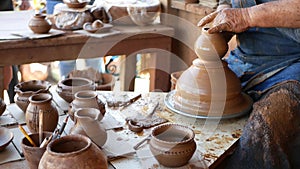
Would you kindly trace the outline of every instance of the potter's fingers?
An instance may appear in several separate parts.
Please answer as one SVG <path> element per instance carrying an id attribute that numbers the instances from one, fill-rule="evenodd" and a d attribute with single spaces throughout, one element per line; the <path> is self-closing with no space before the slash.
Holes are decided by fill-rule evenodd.
<path id="1" fill-rule="evenodd" d="M 199 27 L 201 27 L 208 23 L 212 22 L 217 15 L 218 13 L 218 11 L 216 11 L 206 16 L 199 21 L 197 25 Z"/>
<path id="2" fill-rule="evenodd" d="M 222 23 L 213 27 L 208 30 L 208 33 L 213 34 L 211 33 L 216 33 L 224 31 L 232 31 L 230 29 L 230 25 L 227 23 Z"/>

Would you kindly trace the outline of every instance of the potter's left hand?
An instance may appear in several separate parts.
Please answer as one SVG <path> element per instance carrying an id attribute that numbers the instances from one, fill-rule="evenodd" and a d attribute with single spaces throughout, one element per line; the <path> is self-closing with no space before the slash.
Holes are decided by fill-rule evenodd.
<path id="1" fill-rule="evenodd" d="M 213 22 L 212 26 L 208 31 L 208 33 L 215 33 L 224 31 L 231 32 L 239 33 L 244 31 L 248 29 L 249 27 L 249 19 L 250 19 L 247 8 L 241 9 L 240 7 L 239 9 L 225 8 L 226 9 L 218 10 L 206 16 L 199 21 L 198 26 L 200 27 L 212 22 Z"/>

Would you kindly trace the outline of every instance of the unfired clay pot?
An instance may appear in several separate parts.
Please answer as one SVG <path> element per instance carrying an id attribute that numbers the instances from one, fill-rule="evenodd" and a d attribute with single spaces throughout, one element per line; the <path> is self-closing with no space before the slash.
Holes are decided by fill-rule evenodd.
<path id="1" fill-rule="evenodd" d="M 38 167 L 40 160 L 46 149 L 46 146 L 41 148 L 39 146 L 40 144 L 39 135 L 40 137 L 39 133 L 35 133 L 33 134 L 29 134 L 29 136 L 38 147 L 33 147 L 26 137 L 23 137 L 21 144 L 22 151 L 29 167 L 31 169 L 38 169 Z M 53 133 L 49 132 L 43 132 L 42 136 L 42 140 L 43 140 L 47 137 L 48 137 Z"/>
<path id="2" fill-rule="evenodd" d="M 194 60 L 192 65 L 182 73 L 179 79 L 177 80 L 174 98 L 174 106 L 176 109 L 195 116 L 199 116 L 221 117 L 227 115 L 227 117 L 251 110 L 252 102 L 250 97 L 243 93 L 242 93 L 240 81 L 233 71 L 228 68 L 227 63 L 220 59 L 227 53 L 228 46 L 224 37 L 220 33 L 208 34 L 206 29 L 204 28 L 200 36 L 195 43 L 195 51 L 198 56 L 198 58 Z"/>
<path id="3" fill-rule="evenodd" d="M 107 139 L 107 134 L 105 128 L 101 125 L 100 121 L 101 121 L 103 117 L 99 110 L 94 108 L 80 108 L 82 109 L 78 109 L 75 113 L 75 119 L 76 117 L 75 125 L 71 128 L 70 133 L 71 134 L 81 134 L 87 136 L 96 144 L 100 147 L 104 145 Z"/>
<path id="4" fill-rule="evenodd" d="M 25 116 L 26 124 L 31 133 L 35 133 L 39 132 L 39 116 L 40 110 L 43 114 L 43 131 L 47 131 L 52 132 L 56 129 L 58 122 L 58 112 L 55 105 L 52 101 L 52 95 L 48 93 L 39 93 L 41 94 L 36 94 L 29 97 L 29 102 L 30 102 L 27 108 Z"/>
<path id="5" fill-rule="evenodd" d="M 41 169 L 72 169 L 70 168 L 77 169 L 108 169 L 107 159 L 103 152 L 87 137 L 82 135 L 68 135 L 63 137 L 62 137 L 51 142 L 47 145 L 46 151 L 42 157 L 38 168 Z"/>
<path id="6" fill-rule="evenodd" d="M 149 144 L 150 144 L 150 149 L 152 153 L 159 163 L 167 167 L 179 167 L 187 164 L 193 155 L 196 149 L 196 144 L 194 140 L 195 136 L 193 130 L 185 126 L 177 124 L 163 124 L 156 127 L 152 130 L 151 137 Z"/>
<path id="7" fill-rule="evenodd" d="M 29 102 L 28 98 L 33 95 L 35 94 L 42 93 L 49 93 L 49 90 L 51 86 L 50 82 L 46 81 L 38 80 L 31 80 L 29 81 L 21 82 L 17 84 L 14 88 L 15 91 L 17 95 L 15 98 L 15 102 L 20 109 L 25 113 Z"/>
<path id="8" fill-rule="evenodd" d="M 58 82 L 57 88 L 56 90 L 60 97 L 64 99 L 66 101 L 70 103 L 74 100 L 75 97 L 74 94 L 79 91 L 88 90 L 95 90 L 95 86 L 94 82 L 88 79 L 84 78 L 76 77 L 72 77 L 74 78 L 67 78 Z"/>
<path id="9" fill-rule="evenodd" d="M 76 93 L 75 94 L 75 99 L 70 103 L 70 107 L 68 113 L 69 114 L 71 119 L 74 120 L 74 115 L 75 111 L 81 108 L 95 108 L 99 110 L 100 110 L 102 117 L 103 117 L 106 111 L 105 106 L 105 105 L 99 98 L 98 100 L 97 92 L 95 91 L 85 90 L 87 91 L 80 91 Z"/>
<path id="10" fill-rule="evenodd" d="M 30 19 L 32 20 L 30 20 L 28 25 L 31 30 L 35 33 L 39 34 L 43 34 L 48 33 L 51 28 L 51 23 L 46 19 L 46 15 L 42 14 L 36 14 Z"/>

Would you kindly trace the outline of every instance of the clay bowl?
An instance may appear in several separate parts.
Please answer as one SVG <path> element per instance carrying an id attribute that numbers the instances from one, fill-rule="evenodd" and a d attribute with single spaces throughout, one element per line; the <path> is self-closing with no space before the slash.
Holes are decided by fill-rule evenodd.
<path id="1" fill-rule="evenodd" d="M 15 97 L 15 102 L 20 109 L 24 112 L 26 112 L 27 107 L 29 103 L 29 102 L 28 98 L 33 95 L 35 94 L 42 93 L 49 93 L 49 90 L 51 86 L 51 83 L 47 81 L 39 80 L 31 80 L 29 81 L 21 82 L 17 84 L 14 88 L 15 92 L 17 93 L 17 97 Z"/>
<path id="2" fill-rule="evenodd" d="M 91 33 L 102 33 L 107 32 L 114 26 L 110 24 L 104 24 L 100 27 L 95 27 L 94 28 L 93 23 L 89 22 L 87 22 L 83 25 L 83 29 L 88 32 Z"/>
<path id="3" fill-rule="evenodd" d="M 63 2 L 70 8 L 83 8 L 87 5 L 87 1 L 81 2 L 71 2 L 68 0 L 64 0 Z"/>
<path id="4" fill-rule="evenodd" d="M 0 116 L 4 113 L 6 109 L 6 105 L 4 101 L 0 98 Z"/>
<path id="5" fill-rule="evenodd" d="M 57 88 L 56 90 L 59 96 L 66 101 L 70 103 L 75 99 L 74 94 L 79 91 L 88 90 L 95 90 L 95 86 L 94 82 L 86 78 L 76 77 L 72 77 L 74 78 L 67 78 L 62 80 L 58 82 Z"/>
<path id="6" fill-rule="evenodd" d="M 179 167 L 187 164 L 193 155 L 196 149 L 196 144 L 194 140 L 195 135 L 192 129 L 182 125 L 176 124 L 172 124 L 164 124 L 157 126 L 152 130 L 151 137 L 149 144 L 150 144 L 150 149 L 152 153 L 159 163 L 167 167 Z"/>
<path id="7" fill-rule="evenodd" d="M 0 127 L 0 152 L 4 150 L 10 143 L 13 139 L 14 136 L 12 132 L 8 129 L 4 127 Z"/>

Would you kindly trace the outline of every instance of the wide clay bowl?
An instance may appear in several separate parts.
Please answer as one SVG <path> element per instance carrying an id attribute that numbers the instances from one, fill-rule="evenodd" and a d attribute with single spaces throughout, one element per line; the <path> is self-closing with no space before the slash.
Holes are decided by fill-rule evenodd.
<path id="1" fill-rule="evenodd" d="M 94 82 L 86 78 L 74 77 L 72 78 L 67 78 L 58 82 L 57 89 L 58 90 L 56 90 L 60 97 L 64 99 L 66 101 L 70 103 L 74 100 L 75 97 L 74 96 L 76 92 L 86 90 L 95 90 L 95 86 Z"/>
<path id="2" fill-rule="evenodd" d="M 12 132 L 8 129 L 4 127 L 0 127 L 0 152 L 4 150 L 10 143 L 13 139 L 14 136 Z"/>
<path id="3" fill-rule="evenodd" d="M 29 102 L 28 98 L 33 95 L 35 94 L 42 93 L 49 93 L 49 90 L 51 86 L 51 83 L 47 81 L 39 80 L 31 80 L 29 81 L 21 82 L 17 84 L 14 88 L 15 92 L 17 93 L 17 97 L 15 98 L 15 102 L 20 109 L 25 113 L 28 106 Z"/>
<path id="4" fill-rule="evenodd" d="M 167 167 L 179 167 L 187 164 L 193 155 L 196 149 L 196 144 L 194 140 L 195 135 L 192 129 L 182 125 L 177 124 L 173 124 L 167 123 L 169 124 L 163 124 L 156 127 L 152 130 L 151 137 L 149 144 L 150 144 L 150 149 L 152 153 L 159 163 Z"/>

